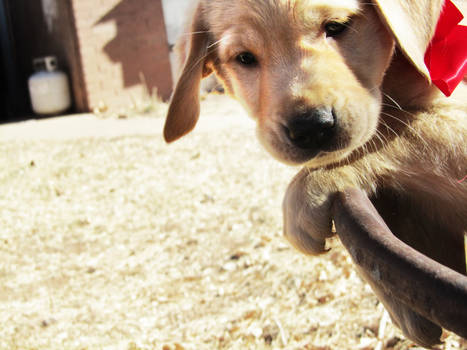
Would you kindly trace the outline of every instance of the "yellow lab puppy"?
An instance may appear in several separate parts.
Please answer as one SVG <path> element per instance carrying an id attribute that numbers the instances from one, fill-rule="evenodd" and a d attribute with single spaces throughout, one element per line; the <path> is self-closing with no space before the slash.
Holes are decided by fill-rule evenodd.
<path id="1" fill-rule="evenodd" d="M 443 4 L 443 0 L 200 0 L 194 12 L 189 37 L 180 47 L 184 67 L 176 86 L 169 109 L 164 132 L 165 139 L 170 143 L 194 129 L 199 113 L 199 87 L 201 79 L 214 72 L 223 83 L 227 92 L 241 102 L 257 122 L 259 137 L 266 149 L 279 161 L 304 167 L 290 185 L 284 199 L 284 233 L 291 243 L 305 254 L 316 254 L 325 251 L 325 239 L 331 236 L 331 206 L 336 193 L 350 187 L 364 189 L 392 230 L 407 243 L 442 263 L 465 274 L 464 233 L 467 228 L 467 184 L 459 181 L 467 175 L 467 88 L 463 82 L 448 99 L 432 84 L 423 57 L 433 36 Z M 430 345 L 438 341 L 441 329 L 376 287 L 376 292 L 389 310 L 393 319 L 409 337 L 424 345 Z"/>

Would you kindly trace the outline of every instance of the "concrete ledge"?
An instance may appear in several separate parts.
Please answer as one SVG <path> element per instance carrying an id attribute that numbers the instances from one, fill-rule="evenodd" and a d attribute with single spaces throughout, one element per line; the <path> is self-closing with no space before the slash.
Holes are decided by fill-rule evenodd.
<path id="1" fill-rule="evenodd" d="M 76 115 L 30 120 L 22 122 L 0 125 L 0 142 L 11 140 L 34 140 L 55 139 L 59 140 L 68 139 L 91 138 L 97 137 L 102 138 L 110 138 L 137 135 L 161 135 L 165 119 L 153 117 L 131 117 L 127 119 L 116 119 L 112 118 L 102 119 L 91 114 L 81 114 Z M 202 113 L 194 132 L 206 132 L 234 127 L 253 128 L 255 123 L 251 120 L 237 103 L 224 96 L 217 96 L 203 101 L 201 108 Z"/>

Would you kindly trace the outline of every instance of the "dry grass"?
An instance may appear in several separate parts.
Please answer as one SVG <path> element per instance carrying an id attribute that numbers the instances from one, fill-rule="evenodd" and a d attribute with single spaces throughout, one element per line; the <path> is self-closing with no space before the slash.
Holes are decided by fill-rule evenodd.
<path id="1" fill-rule="evenodd" d="M 331 252 L 321 257 L 308 258 L 293 250 L 282 237 L 280 204 L 286 185 L 296 170 L 280 165 L 265 154 L 257 143 L 250 127 L 196 133 L 171 146 L 166 146 L 159 135 L 91 139 L 0 142 L 0 345 L 1 349 L 282 349 L 385 349 L 415 349 L 390 323 L 386 325 L 382 306 L 355 273 L 347 254 L 336 241 Z M 467 349 L 467 343 L 450 334 L 441 349 Z M 220 106 L 206 106 L 205 110 L 219 112 Z"/>

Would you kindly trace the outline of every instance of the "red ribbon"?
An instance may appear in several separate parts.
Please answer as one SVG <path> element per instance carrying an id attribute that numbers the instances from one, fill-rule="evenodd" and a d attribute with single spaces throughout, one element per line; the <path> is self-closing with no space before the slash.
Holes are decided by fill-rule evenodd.
<path id="1" fill-rule="evenodd" d="M 425 55 L 425 63 L 430 73 L 432 82 L 447 96 L 449 97 L 467 73 L 467 26 L 463 26 L 458 24 L 463 18 L 462 14 L 450 0 L 446 0 L 444 7 L 436 28 L 435 34 L 429 46 Z"/>

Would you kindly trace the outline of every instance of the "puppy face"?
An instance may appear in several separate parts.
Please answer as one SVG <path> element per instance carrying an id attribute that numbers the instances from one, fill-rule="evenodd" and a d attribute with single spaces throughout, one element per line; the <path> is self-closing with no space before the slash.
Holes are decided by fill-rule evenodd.
<path id="1" fill-rule="evenodd" d="M 259 138 L 268 151 L 278 159 L 286 163 L 319 166 L 341 160 L 370 139 L 376 131 L 381 102 L 380 85 L 393 52 L 394 42 L 390 34 L 381 23 L 372 4 L 362 4 L 355 0 L 336 0 L 332 1 L 312 0 L 239 0 L 235 1 L 206 3 L 205 16 L 214 41 L 211 45 L 215 53 L 210 62 L 212 68 L 223 82 L 228 92 L 239 100 L 257 122 Z"/>
<path id="2" fill-rule="evenodd" d="M 375 136 L 381 102 L 381 84 L 397 43 L 398 50 L 428 83 L 430 78 L 423 59 L 436 27 L 444 0 L 199 0 L 190 27 L 178 48 L 184 65 L 172 96 L 164 129 L 164 137 L 167 142 L 175 141 L 195 128 L 200 113 L 199 94 L 200 80 L 214 70 L 225 86 L 226 90 L 241 102 L 257 121 L 259 137 L 270 152 L 282 162 L 318 167 L 343 160 L 356 149 L 366 147 L 365 143 Z M 385 81 L 398 82 L 398 74 L 406 74 L 396 68 Z M 395 83 L 398 95 L 404 96 L 403 85 Z"/>

